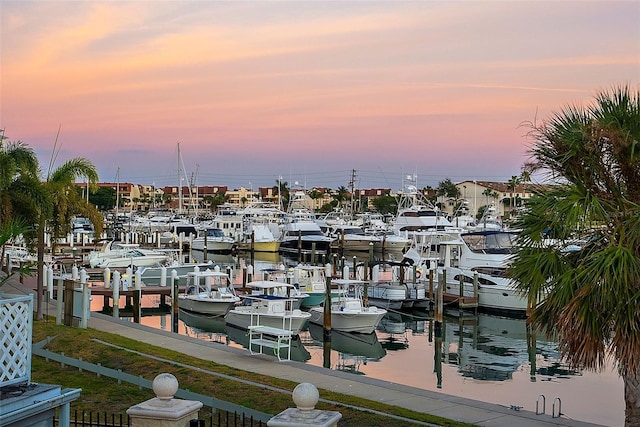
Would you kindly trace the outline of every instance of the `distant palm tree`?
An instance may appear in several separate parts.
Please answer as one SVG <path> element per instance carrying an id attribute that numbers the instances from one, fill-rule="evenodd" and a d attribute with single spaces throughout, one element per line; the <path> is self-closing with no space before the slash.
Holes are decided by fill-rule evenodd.
<path id="1" fill-rule="evenodd" d="M 608 357 L 613 358 L 624 381 L 625 421 L 626 426 L 640 426 L 640 91 L 621 87 L 597 94 L 593 105 L 587 107 L 571 106 L 565 108 L 540 125 L 530 124 L 533 141 L 530 152 L 535 170 L 547 173 L 555 185 L 552 190 L 533 194 L 516 226 L 521 229 L 520 248 L 509 270 L 509 275 L 516 281 L 518 289 L 528 297 L 531 310 L 529 323 L 541 331 L 559 337 L 560 353 L 571 366 L 596 370 L 602 369 Z M 566 251 L 564 246 L 578 235 L 587 235 L 579 251 Z M 547 242 L 550 236 L 560 243 L 552 246 Z"/>
<path id="2" fill-rule="evenodd" d="M 516 206 L 515 205 L 515 196 L 516 190 L 518 186 L 520 183 L 520 177 L 516 176 L 512 176 L 510 180 L 508 182 L 507 186 L 511 193 L 510 196 L 510 210 L 512 214 L 515 210 Z"/>

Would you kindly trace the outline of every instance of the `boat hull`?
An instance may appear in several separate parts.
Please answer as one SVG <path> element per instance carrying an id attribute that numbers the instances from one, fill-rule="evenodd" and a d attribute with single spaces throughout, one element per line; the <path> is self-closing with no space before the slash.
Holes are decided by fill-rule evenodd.
<path id="1" fill-rule="evenodd" d="M 344 332 L 350 332 L 366 334 L 373 333 L 386 313 L 386 310 L 375 307 L 367 307 L 357 312 L 346 310 L 332 310 L 331 315 L 331 329 Z M 309 322 L 317 325 L 324 326 L 324 307 L 314 307 L 309 310 L 310 317 Z"/>
<path id="2" fill-rule="evenodd" d="M 302 308 L 310 308 L 316 306 L 317 306 L 323 303 L 325 299 L 325 294 L 324 292 L 322 293 L 308 293 L 308 296 L 302 300 L 301 305 Z"/>
<path id="3" fill-rule="evenodd" d="M 178 306 L 180 309 L 195 313 L 203 314 L 211 316 L 223 316 L 227 314 L 240 299 L 236 297 L 233 297 L 226 300 L 216 299 L 206 297 L 203 293 L 196 295 L 178 295 Z"/>
<path id="4" fill-rule="evenodd" d="M 330 252 L 331 246 L 331 241 L 318 239 L 319 240 L 301 239 L 300 242 L 300 248 L 298 247 L 299 242 L 297 238 L 292 238 L 281 241 L 279 251 L 282 252 L 296 253 L 300 250 L 304 252 L 310 252 L 314 250 L 318 253 L 326 253 Z"/>
<path id="5" fill-rule="evenodd" d="M 216 241 L 210 238 L 207 242 L 206 247 L 207 251 L 223 253 L 229 253 L 233 251 L 236 242 L 226 241 Z M 191 242 L 191 249 L 196 250 L 203 251 L 205 247 L 204 240 L 199 238 L 195 239 Z"/>

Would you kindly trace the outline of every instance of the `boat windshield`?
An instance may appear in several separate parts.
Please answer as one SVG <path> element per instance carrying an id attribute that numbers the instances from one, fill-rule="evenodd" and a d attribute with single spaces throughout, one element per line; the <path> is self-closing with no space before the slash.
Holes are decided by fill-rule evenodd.
<path id="1" fill-rule="evenodd" d="M 462 238 L 472 251 L 478 253 L 491 253 L 496 254 L 505 253 L 503 254 L 514 253 L 516 250 L 515 243 L 516 233 L 508 232 L 496 232 L 494 233 L 471 233 L 463 234 Z"/>
<path id="2" fill-rule="evenodd" d="M 207 229 L 207 237 L 224 237 L 224 234 L 222 230 L 217 228 L 215 229 Z"/>

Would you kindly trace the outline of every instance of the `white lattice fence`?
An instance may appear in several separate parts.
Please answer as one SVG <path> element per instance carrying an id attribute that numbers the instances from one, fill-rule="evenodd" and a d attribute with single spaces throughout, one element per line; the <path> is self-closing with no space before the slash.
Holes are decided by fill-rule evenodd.
<path id="1" fill-rule="evenodd" d="M 0 328 L 1 333 L 0 340 L 0 363 L 2 370 L 0 377 L 0 387 L 25 381 L 30 382 L 31 371 L 32 343 L 33 295 L 10 295 L 0 293 Z"/>

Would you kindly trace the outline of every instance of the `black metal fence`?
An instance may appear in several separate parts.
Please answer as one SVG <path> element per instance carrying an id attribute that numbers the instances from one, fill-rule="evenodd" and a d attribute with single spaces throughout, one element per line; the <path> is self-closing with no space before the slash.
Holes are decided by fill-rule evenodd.
<path id="1" fill-rule="evenodd" d="M 252 417 L 248 417 L 241 413 L 222 411 L 216 411 L 216 413 L 190 421 L 189 427 L 266 427 L 266 423 L 256 420 Z M 129 415 L 111 414 L 96 412 L 75 411 L 70 418 L 69 427 L 130 427 L 131 423 Z M 54 418 L 54 427 L 67 427 L 60 425 L 58 418 Z"/>

